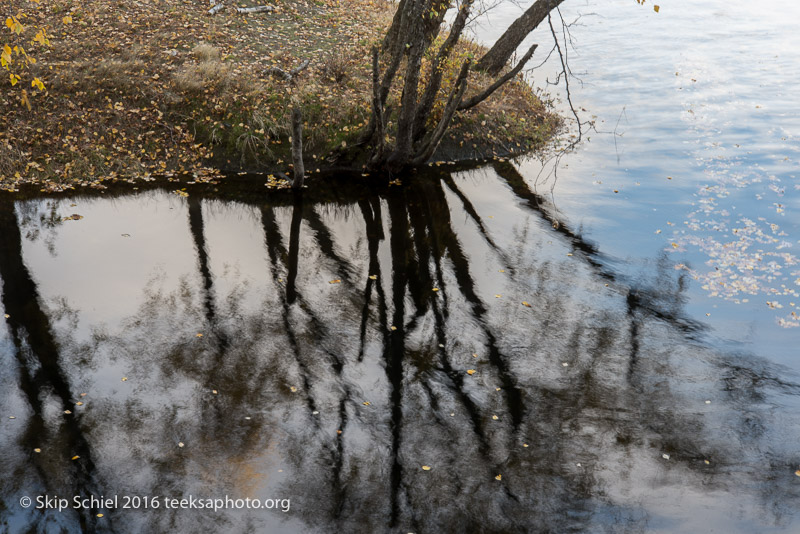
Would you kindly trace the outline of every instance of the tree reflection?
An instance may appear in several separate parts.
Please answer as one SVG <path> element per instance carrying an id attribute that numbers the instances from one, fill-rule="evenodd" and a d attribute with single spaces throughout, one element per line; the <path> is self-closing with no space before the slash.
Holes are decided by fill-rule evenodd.
<path id="1" fill-rule="evenodd" d="M 498 164 L 487 187 L 505 188 L 524 210 L 511 248 L 481 215 L 481 202 L 452 177 L 409 181 L 403 188 L 360 192 L 322 205 L 310 191 L 276 204 L 240 205 L 259 219 L 267 265 L 257 289 L 261 307 L 221 326 L 219 318 L 231 315 L 245 289 L 234 287 L 222 298 L 209 265 L 216 250 L 206 239 L 202 203 L 190 198 L 187 209 L 201 283 L 166 287 L 157 280 L 144 289 L 144 304 L 121 327 L 90 348 L 101 369 L 90 376 L 99 385 L 109 368 L 130 376 L 125 388 L 96 401 L 70 439 L 93 471 L 101 472 L 104 493 L 292 498 L 292 512 L 234 511 L 180 513 L 162 508 L 137 514 L 113 511 L 95 528 L 143 532 L 222 530 L 233 532 L 305 530 L 339 532 L 642 532 L 648 529 L 650 506 L 625 497 L 626 488 L 639 488 L 631 469 L 652 480 L 669 472 L 687 492 L 718 491 L 740 504 L 757 495 L 762 502 L 757 521 L 781 526 L 792 520 L 793 485 L 778 484 L 782 491 L 767 490 L 755 470 L 769 450 L 771 478 L 799 459 L 773 444 L 775 418 L 767 406 L 779 395 L 796 398 L 799 386 L 757 360 L 723 355 L 695 341 L 701 326 L 683 313 L 685 282 L 658 257 L 651 272 L 636 279 L 622 278 L 595 246 L 555 218 L 511 166 Z M 3 299 L 13 331 L 29 332 L 31 348 L 44 360 L 79 366 L 88 348 L 73 343 L 60 355 L 42 308 L 23 309 L 38 292 L 24 266 L 18 234 L 3 234 Z M 64 405 L 73 397 L 62 371 L 50 364 L 43 387 L 21 373 L 20 386 L 36 414 L 42 387 L 51 388 Z M 71 491 L 87 491 L 95 477 L 70 470 Z M 548 240 L 576 253 L 570 261 L 545 253 Z M 31 424 L 26 447 L 44 430 Z M 5 209 L 2 227 L 17 223 Z M 35 469 L 35 461 L 24 461 L 19 472 Z M 14 333 L 18 353 L 25 337 Z M 745 497 L 725 493 L 736 485 Z M 214 335 L 196 337 L 205 325 Z"/>

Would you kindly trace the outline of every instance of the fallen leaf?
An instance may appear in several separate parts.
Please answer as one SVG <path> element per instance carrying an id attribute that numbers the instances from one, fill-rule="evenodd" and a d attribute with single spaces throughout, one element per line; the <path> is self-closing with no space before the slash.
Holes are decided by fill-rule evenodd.
<path id="1" fill-rule="evenodd" d="M 531 305 L 526 301 L 522 301 L 522 305 L 526 307 L 531 307 Z"/>
<path id="2" fill-rule="evenodd" d="M 498 481 L 502 480 L 502 476 L 501 474 L 497 474 L 499 475 L 495 476 L 495 480 L 499 480 Z"/>
<path id="3" fill-rule="evenodd" d="M 78 455 L 76 455 L 72 457 L 71 460 L 73 460 L 73 461 L 78 459 L 81 457 Z"/>
<path id="4" fill-rule="evenodd" d="M 472 375 L 475 374 L 476 370 L 472 369 L 469 369 L 466 371 L 468 375 Z"/>
<path id="5" fill-rule="evenodd" d="M 422 468 L 422 470 L 429 471 L 431 470 L 431 467 L 426 465 L 423 465 Z"/>
<path id="6" fill-rule="evenodd" d="M 368 401 L 364 401 L 362 404 L 365 406 L 368 406 L 372 404 Z"/>
<path id="7" fill-rule="evenodd" d="M 337 279 L 329 281 L 329 284 L 337 284 L 341 283 L 341 279 Z"/>
<path id="8" fill-rule="evenodd" d="M 493 415 L 492 418 L 493 420 L 497 420 L 500 418 L 497 415 Z"/>
<path id="9" fill-rule="evenodd" d="M 179 442 L 178 445 L 179 448 L 182 448 L 186 445 L 182 442 Z"/>

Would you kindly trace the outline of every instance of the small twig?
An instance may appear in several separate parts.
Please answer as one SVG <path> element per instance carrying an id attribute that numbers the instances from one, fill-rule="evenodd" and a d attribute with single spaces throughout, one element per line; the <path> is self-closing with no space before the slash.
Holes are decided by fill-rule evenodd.
<path id="1" fill-rule="evenodd" d="M 211 9 L 207 10 L 209 15 L 214 15 L 219 12 L 225 7 L 224 3 L 220 2 L 221 3 L 214 5 Z"/>

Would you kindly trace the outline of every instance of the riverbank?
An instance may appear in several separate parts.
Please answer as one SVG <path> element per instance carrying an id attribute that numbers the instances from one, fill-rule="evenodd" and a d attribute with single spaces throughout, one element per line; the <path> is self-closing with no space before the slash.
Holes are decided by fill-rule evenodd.
<path id="1" fill-rule="evenodd" d="M 281 187 L 282 181 L 274 176 L 289 170 L 288 107 L 297 102 L 303 103 L 306 169 L 313 175 L 338 166 L 331 155 L 353 145 L 359 130 L 369 118 L 371 87 L 370 47 L 381 38 L 393 14 L 384 3 L 361 0 L 298 2 L 276 5 L 271 13 L 239 14 L 231 6 L 212 16 L 203 2 L 186 3 L 175 0 L 118 4 L 105 0 L 90 0 L 79 5 L 59 0 L 42 0 L 39 8 L 28 12 L 27 28 L 49 27 L 50 47 L 41 51 L 27 74 L 42 79 L 47 90 L 30 95 L 31 110 L 22 105 L 18 88 L 9 88 L 0 94 L 0 187 L 9 191 L 30 183 L 48 192 L 80 186 L 100 186 L 108 180 L 134 181 L 162 176 L 198 181 L 217 180 L 223 171 L 258 171 L 275 173 L 267 179 L 267 187 Z M 557 130 L 559 120 L 522 79 L 509 82 L 487 101 L 456 117 L 436 160 L 472 159 L 523 154 L 541 146 Z M 469 43 L 453 54 L 442 91 L 447 91 L 463 59 L 480 51 Z M 291 84 L 269 72 L 274 67 L 289 72 L 308 59 L 310 63 Z M 475 74 L 470 82 L 474 91 L 490 82 Z M 431 120 L 436 120 L 443 104 L 433 111 Z M 240 2 L 241 7 L 258 5 L 252 2 Z"/>

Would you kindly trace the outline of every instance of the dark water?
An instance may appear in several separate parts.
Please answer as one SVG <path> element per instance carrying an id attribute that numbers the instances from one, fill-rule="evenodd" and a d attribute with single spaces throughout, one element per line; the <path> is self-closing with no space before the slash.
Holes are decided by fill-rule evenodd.
<path id="1" fill-rule="evenodd" d="M 634 277 L 617 273 L 617 259 L 605 255 L 566 222 L 555 222 L 551 203 L 533 192 L 513 165 L 505 163 L 466 173 L 408 178 L 403 186 L 379 190 L 363 185 L 307 193 L 305 198 L 223 200 L 158 190 L 127 196 L 1 203 L 0 273 L 6 324 L 2 339 L 2 517 L 11 532 L 38 531 L 193 532 L 208 530 L 232 532 L 514 532 L 791 532 L 797 524 L 797 377 L 764 358 L 716 350 L 700 340 L 706 327 L 685 312 L 687 276 L 661 255 Z M 210 510 L 128 509 L 35 510 L 19 507 L 19 498 L 43 496 L 110 496 L 290 499 L 290 510 Z M 83 220 L 59 220 L 76 212 Z"/>
<path id="2" fill-rule="evenodd" d="M 742 2 L 690 2 L 680 8 L 616 2 L 564 4 L 564 18 L 585 15 L 573 29 L 573 68 L 586 83 L 573 83 L 573 101 L 597 116 L 598 133 L 561 161 L 557 179 L 538 162 L 496 163 L 478 170 L 402 177 L 402 186 L 380 187 L 362 181 L 316 185 L 301 198 L 265 195 L 260 185 L 192 186 L 186 199 L 169 187 L 27 200 L 0 199 L 0 306 L 6 316 L 0 337 L 0 532 L 384 532 L 793 533 L 799 531 L 800 366 L 792 314 L 798 303 L 798 110 L 790 89 L 800 82 L 798 6 L 783 0 L 768 8 Z M 269 509 L 174 509 L 172 499 L 226 499 L 268 500 Z M 35 509 L 42 497 L 67 499 L 67 509 Z M 114 500 L 75 509 L 73 498 L 102 497 Z M 514 17 L 511 5 L 502 6 L 497 16 Z M 548 64 L 534 78 L 553 74 Z"/>

